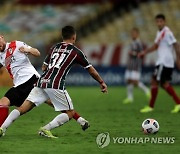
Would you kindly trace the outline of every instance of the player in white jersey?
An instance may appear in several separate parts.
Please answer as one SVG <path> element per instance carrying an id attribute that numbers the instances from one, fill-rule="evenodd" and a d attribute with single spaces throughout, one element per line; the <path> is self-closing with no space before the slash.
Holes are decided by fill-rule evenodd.
<path id="1" fill-rule="evenodd" d="M 173 55 L 173 51 L 175 48 L 178 65 L 179 67 L 180 57 L 180 50 L 179 45 L 176 40 L 171 30 L 166 26 L 165 17 L 163 14 L 158 14 L 155 18 L 159 30 L 158 30 L 154 45 L 146 50 L 139 54 L 140 57 L 145 55 L 146 54 L 151 52 L 157 50 L 158 58 L 156 63 L 156 67 L 152 78 L 151 85 L 151 98 L 148 106 L 147 106 L 139 111 L 143 113 L 144 113 L 153 111 L 155 102 L 158 92 L 158 87 L 159 83 L 160 85 L 174 100 L 176 104 L 175 108 L 170 112 L 172 113 L 176 113 L 180 111 L 180 100 L 173 88 L 170 84 L 169 82 L 171 79 L 175 61 Z"/>
<path id="2" fill-rule="evenodd" d="M 36 57 L 40 57 L 40 52 L 36 49 L 31 47 L 23 42 L 19 41 L 6 42 L 3 36 L 0 36 L 0 68 L 5 67 L 13 80 L 14 86 L 8 90 L 4 96 L 0 100 L 0 127 L 8 115 L 8 110 L 9 106 L 20 106 L 24 101 L 25 100 L 37 81 L 39 77 L 40 76 L 31 63 L 28 57 L 28 53 Z"/>

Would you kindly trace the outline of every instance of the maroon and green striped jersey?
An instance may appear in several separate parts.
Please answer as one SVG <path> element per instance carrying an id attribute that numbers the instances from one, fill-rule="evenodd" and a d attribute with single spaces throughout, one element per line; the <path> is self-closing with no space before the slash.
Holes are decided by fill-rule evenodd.
<path id="1" fill-rule="evenodd" d="M 68 44 L 64 42 L 62 42 L 55 45 L 51 48 L 49 53 L 46 57 L 44 63 L 44 64 L 48 65 L 48 69 L 44 72 L 40 78 L 37 83 L 37 86 L 43 88 L 48 88 L 59 89 L 64 90 L 65 86 L 65 80 L 67 75 L 71 68 L 74 64 L 79 64 L 83 67 L 85 68 L 89 68 L 91 65 L 88 61 L 85 55 L 82 51 L 72 44 Z"/>

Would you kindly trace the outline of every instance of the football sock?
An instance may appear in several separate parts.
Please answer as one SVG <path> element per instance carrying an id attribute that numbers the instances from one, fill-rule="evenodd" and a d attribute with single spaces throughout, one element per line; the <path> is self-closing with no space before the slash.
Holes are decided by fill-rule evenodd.
<path id="1" fill-rule="evenodd" d="M 80 125 L 84 125 L 86 121 L 84 118 L 80 117 L 77 119 L 77 121 Z"/>
<path id="2" fill-rule="evenodd" d="M 146 94 L 147 92 L 148 94 L 149 90 L 144 84 L 145 83 L 139 82 L 138 85 L 138 87 L 142 89 Z"/>
<path id="3" fill-rule="evenodd" d="M 76 111 L 73 117 L 73 118 L 77 121 L 80 116 Z"/>
<path id="4" fill-rule="evenodd" d="M 177 103 L 175 104 L 180 104 L 180 100 L 172 86 L 169 84 L 168 86 L 164 87 L 164 88 L 169 95 L 173 97 L 173 100 Z"/>
<path id="5" fill-rule="evenodd" d="M 60 126 L 69 121 L 69 117 L 66 113 L 62 113 L 57 116 L 49 123 L 43 127 L 44 129 L 49 130 L 53 129 Z"/>
<path id="6" fill-rule="evenodd" d="M 152 86 L 151 89 L 151 98 L 149 104 L 149 106 L 153 108 L 155 103 L 155 101 L 157 97 L 158 91 L 158 87 L 156 86 Z"/>
<path id="7" fill-rule="evenodd" d="M 9 107 L 8 106 L 4 106 L 0 105 L 0 128 L 1 126 L 4 122 L 7 117 L 8 117 Z"/>
<path id="8" fill-rule="evenodd" d="M 127 87 L 127 94 L 129 99 L 133 100 L 133 91 L 134 85 L 132 84 L 128 84 Z"/>
<path id="9" fill-rule="evenodd" d="M 9 115 L 2 125 L 1 127 L 4 129 L 4 132 L 12 123 L 13 122 L 20 116 L 20 112 L 16 109 L 14 109 Z"/>

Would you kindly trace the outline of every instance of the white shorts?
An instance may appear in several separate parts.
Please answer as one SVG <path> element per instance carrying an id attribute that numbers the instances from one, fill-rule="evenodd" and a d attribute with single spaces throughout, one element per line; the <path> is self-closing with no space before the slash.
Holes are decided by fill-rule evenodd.
<path id="1" fill-rule="evenodd" d="M 50 99 L 55 109 L 55 111 L 71 110 L 75 109 L 73 108 L 73 104 L 72 101 L 67 91 L 66 90 L 62 90 L 49 88 L 43 89 L 38 87 L 34 87 L 27 98 L 27 100 L 31 101 L 33 103 L 37 106 L 41 105 L 42 104 L 47 100 Z"/>
<path id="2" fill-rule="evenodd" d="M 139 81 L 141 76 L 140 72 L 136 71 L 134 71 L 126 70 L 125 75 L 125 80 L 138 80 Z"/>

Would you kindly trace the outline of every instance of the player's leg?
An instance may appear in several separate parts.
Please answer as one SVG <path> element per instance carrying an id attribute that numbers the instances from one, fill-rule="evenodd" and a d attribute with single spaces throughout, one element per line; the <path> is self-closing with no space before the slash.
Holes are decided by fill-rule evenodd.
<path id="1" fill-rule="evenodd" d="M 10 100 L 6 97 L 4 97 L 0 99 L 0 126 L 1 126 L 7 117 L 8 116 L 9 110 Z"/>
<path id="2" fill-rule="evenodd" d="M 17 106 L 17 107 L 21 106 L 31 91 L 34 87 L 34 82 L 35 84 L 38 78 L 35 75 L 33 76 L 26 82 L 16 87 L 13 87 L 8 90 L 2 99 L 0 99 L 0 105 L 2 105 L 0 109 L 0 126 L 1 126 L 7 117 L 8 116 L 9 106 Z"/>
<path id="3" fill-rule="evenodd" d="M 13 105 L 13 101 L 16 101 L 15 97 L 16 98 L 17 96 L 17 89 L 13 87 L 11 88 L 5 93 L 4 97 L 0 99 L 0 107 L 1 105 L 0 112 L 0 126 L 1 126 L 7 117 L 9 112 L 9 106 L 12 105 Z"/>
<path id="4" fill-rule="evenodd" d="M 6 131 L 7 129 L 17 118 L 18 120 L 18 117 L 24 114 L 29 111 L 33 108 L 36 107 L 34 106 L 36 105 L 31 102 L 27 100 L 21 105 L 21 106 L 13 110 L 8 116 L 2 125 L 1 128 L 3 132 L 2 136 Z"/>
<path id="5" fill-rule="evenodd" d="M 172 97 L 176 104 L 174 109 L 170 112 L 175 113 L 176 113 L 180 111 L 180 100 L 176 93 L 174 89 L 170 84 L 169 82 L 172 78 L 173 68 L 170 68 L 164 67 L 162 72 L 161 81 L 161 87 Z"/>
<path id="6" fill-rule="evenodd" d="M 156 66 L 156 67 L 152 77 L 151 84 L 151 97 L 149 102 L 149 106 L 147 106 L 140 110 L 141 113 L 144 113 L 153 111 L 154 106 L 158 93 L 159 80 L 160 81 L 161 81 L 163 72 L 163 65 L 160 65 Z"/>
<path id="7" fill-rule="evenodd" d="M 149 100 L 151 96 L 150 90 L 149 89 L 142 81 L 138 80 L 136 80 L 137 84 L 137 85 L 145 94 L 148 99 Z"/>
<path id="8" fill-rule="evenodd" d="M 58 115 L 50 122 L 44 126 L 40 128 L 39 133 L 39 134 L 43 136 L 52 138 L 56 138 L 57 137 L 53 136 L 51 132 L 49 131 L 57 127 L 61 126 L 66 123 L 72 118 L 73 118 L 74 114 L 74 110 L 72 101 L 67 91 L 66 90 L 52 89 L 48 88 L 43 90 L 45 90 L 45 91 L 48 95 L 51 100 L 52 103 L 54 107 L 55 111 L 60 111 L 64 112 Z"/>
<path id="9" fill-rule="evenodd" d="M 0 129 L 0 136 L 2 136 L 10 125 L 21 115 L 22 115 L 29 111 L 33 108 L 36 106 L 34 105 L 38 106 L 40 105 L 48 99 L 49 99 L 49 98 L 46 93 L 45 93 L 43 89 L 35 87 L 31 92 L 28 97 L 23 104 L 19 107 L 13 110 L 9 115 L 2 125 Z"/>
<path id="10" fill-rule="evenodd" d="M 145 106 L 144 108 L 139 111 L 142 113 L 144 113 L 153 111 L 154 105 L 157 97 L 158 91 L 158 82 L 155 77 L 153 77 L 151 83 L 151 97 L 149 102 L 149 106 Z"/>
<path id="11" fill-rule="evenodd" d="M 74 119 L 78 122 L 76 123 L 79 123 L 82 128 L 82 130 L 86 131 L 84 130 L 88 129 L 89 126 L 90 128 L 89 122 L 87 120 L 80 116 L 78 112 L 74 110 L 74 114 L 73 119 Z M 46 105 L 47 104 L 52 107 L 54 107 L 53 104 L 52 104 L 50 99 L 46 101 Z"/>
<path id="12" fill-rule="evenodd" d="M 134 85 L 131 80 L 132 75 L 132 71 L 127 70 L 125 73 L 125 79 L 127 83 L 127 98 L 123 100 L 123 104 L 128 104 L 133 102 L 133 93 Z"/>

